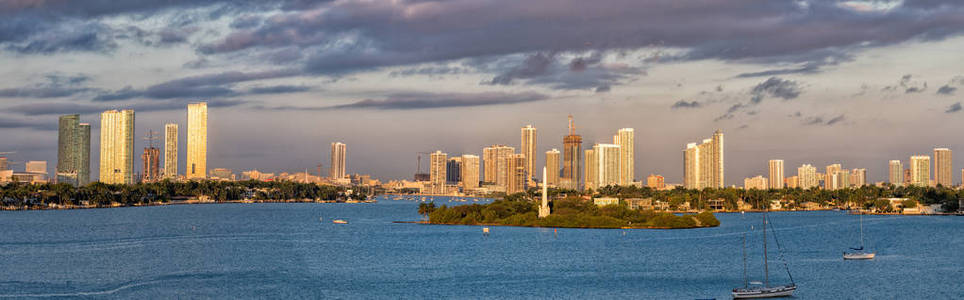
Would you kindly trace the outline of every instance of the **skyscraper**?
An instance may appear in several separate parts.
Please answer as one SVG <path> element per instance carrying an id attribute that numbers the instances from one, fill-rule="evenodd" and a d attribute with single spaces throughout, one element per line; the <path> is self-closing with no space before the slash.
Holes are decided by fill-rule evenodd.
<path id="1" fill-rule="evenodd" d="M 850 185 L 854 187 L 861 187 L 867 184 L 866 179 L 866 169 L 861 168 L 857 168 L 852 170 L 850 174 Z"/>
<path id="2" fill-rule="evenodd" d="M 84 185 L 89 182 L 89 148 L 90 126 L 86 123 L 79 123 L 79 116 L 78 114 L 60 116 L 59 120 L 58 141 L 58 158 L 55 173 L 58 182 L 63 183 L 67 183 L 75 186 Z"/>
<path id="3" fill-rule="evenodd" d="M 442 152 L 440 150 L 430 154 L 430 172 L 431 194 L 445 194 L 446 178 L 446 172 L 447 154 Z"/>
<path id="4" fill-rule="evenodd" d="M 635 143 L 634 138 L 634 128 L 623 128 L 618 131 L 614 141 L 614 144 L 618 145 L 620 150 L 619 159 L 619 185 L 626 186 L 633 184 L 634 178 L 634 168 L 635 164 L 634 159 L 634 147 Z"/>
<path id="5" fill-rule="evenodd" d="M 186 178 L 191 179 L 199 178 L 200 179 L 206 178 L 207 128 L 208 111 L 206 102 L 201 102 L 197 103 L 192 103 L 188 104 L 188 121 L 187 152 L 187 161 Z"/>
<path id="6" fill-rule="evenodd" d="M 620 176 L 621 156 L 620 146 L 615 144 L 596 144 L 593 147 L 594 162 L 587 159 L 587 164 L 594 164 L 593 169 L 598 173 L 594 175 L 595 179 L 594 185 L 598 188 L 613 185 L 619 185 Z"/>
<path id="7" fill-rule="evenodd" d="M 160 153 L 159 149 L 152 146 L 143 148 L 145 149 L 141 157 L 142 158 L 143 166 L 142 182 L 153 182 L 159 180 L 160 164 L 160 158 L 159 160 Z"/>
<path id="8" fill-rule="evenodd" d="M 916 155 L 910 157 L 910 171 L 911 179 L 910 184 L 923 187 L 929 186 L 930 182 L 930 157 L 925 155 Z"/>
<path id="9" fill-rule="evenodd" d="M 545 165 L 547 169 L 546 176 L 543 180 L 546 185 L 554 187 L 559 186 L 560 172 L 561 172 L 560 165 L 560 153 L 557 149 L 553 149 L 545 152 L 546 161 Z"/>
<path id="10" fill-rule="evenodd" d="M 819 186 L 819 178 L 817 177 L 816 168 L 809 164 L 805 164 L 800 166 L 797 171 L 798 182 L 798 186 L 803 189 L 808 189 Z"/>
<path id="11" fill-rule="evenodd" d="M 952 169 L 952 151 L 947 148 L 934 148 L 934 182 L 945 187 L 949 187 L 953 186 Z"/>
<path id="12" fill-rule="evenodd" d="M 525 169 L 527 176 L 531 178 L 535 176 L 535 166 L 537 158 L 536 150 L 537 144 L 537 129 L 531 125 L 527 125 L 521 128 L 521 147 L 520 149 L 521 153 L 525 155 Z"/>
<path id="13" fill-rule="evenodd" d="M 527 184 L 529 176 L 525 170 L 525 154 L 512 154 L 507 158 L 505 160 L 507 165 L 506 168 L 508 177 L 506 187 L 506 194 L 511 194 L 525 192 L 527 188 Z"/>
<path id="14" fill-rule="evenodd" d="M 583 186 L 584 190 L 596 189 L 597 188 L 596 184 L 597 180 L 596 176 L 598 175 L 598 163 L 596 163 L 598 160 L 595 155 L 594 149 L 586 149 L 585 152 L 585 161 L 586 161 L 584 169 L 585 175 L 585 183 Z"/>
<path id="15" fill-rule="evenodd" d="M 463 191 L 470 191 L 479 188 L 479 170 L 480 164 L 479 157 L 475 155 L 463 155 L 462 158 L 461 178 L 463 186 Z"/>
<path id="16" fill-rule="evenodd" d="M 346 144 L 339 142 L 331 143 L 330 154 L 330 162 L 329 177 L 333 179 L 341 179 L 345 177 L 347 173 L 346 168 L 347 147 Z M 442 162 L 443 168 L 445 167 L 445 162 Z M 441 180 L 445 180 L 444 176 Z"/>
<path id="17" fill-rule="evenodd" d="M 825 175 L 826 177 L 824 185 L 824 189 L 829 190 L 834 190 L 840 188 L 837 184 L 839 181 L 836 177 L 838 172 L 842 171 L 842 166 L 839 164 L 831 164 L 826 167 L 826 171 Z"/>
<path id="18" fill-rule="evenodd" d="M 178 125 L 175 123 L 169 123 L 165 125 L 165 135 L 164 158 L 164 178 L 177 178 L 178 172 Z"/>
<path id="19" fill-rule="evenodd" d="M 100 170 L 100 182 L 107 184 L 134 184 L 134 110 L 110 110 L 101 113 Z"/>
<path id="20" fill-rule="evenodd" d="M 890 160 L 888 168 L 889 170 L 889 182 L 896 186 L 901 186 L 904 184 L 903 167 L 900 160 Z"/>
<path id="21" fill-rule="evenodd" d="M 784 167 L 784 160 L 769 160 L 769 183 L 768 187 L 771 189 L 780 189 L 784 187 L 785 178 Z"/>
<path id="22" fill-rule="evenodd" d="M 580 157 L 582 154 L 581 146 L 582 140 L 581 136 L 575 134 L 575 127 L 572 115 L 569 115 L 568 120 L 569 118 L 569 134 L 564 137 L 563 141 L 564 145 L 563 156 L 563 166 L 562 177 L 560 180 L 560 186 L 570 189 L 579 189 L 580 177 L 582 176 L 580 168 L 581 164 Z"/>
<path id="23" fill-rule="evenodd" d="M 461 181 L 462 157 L 460 156 L 456 156 L 448 159 L 446 166 L 446 181 L 450 184 L 456 184 Z"/>
<path id="24" fill-rule="evenodd" d="M 505 160 L 514 153 L 515 148 L 503 145 L 493 145 L 483 149 L 483 181 L 500 186 L 505 187 L 507 179 L 507 175 Z"/>
<path id="25" fill-rule="evenodd" d="M 721 130 L 716 130 L 711 139 L 704 139 L 701 144 L 689 143 L 684 151 L 684 187 L 693 189 L 714 188 L 722 188 L 724 184 L 724 153 L 723 134 Z"/>

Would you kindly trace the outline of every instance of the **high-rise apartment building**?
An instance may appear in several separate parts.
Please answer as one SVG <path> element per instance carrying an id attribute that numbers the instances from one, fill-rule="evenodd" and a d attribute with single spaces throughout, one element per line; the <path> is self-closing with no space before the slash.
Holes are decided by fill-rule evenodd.
<path id="1" fill-rule="evenodd" d="M 525 167 L 525 154 L 512 154 L 504 160 L 506 163 L 507 176 L 506 189 L 506 194 L 513 194 L 523 192 L 525 192 L 527 188 L 527 184 L 529 176 L 526 172 Z"/>
<path id="2" fill-rule="evenodd" d="M 446 166 L 446 181 L 450 184 L 456 184 L 461 181 L 462 157 L 460 156 L 456 156 L 448 159 Z"/>
<path id="3" fill-rule="evenodd" d="M 177 178 L 178 172 L 178 125 L 175 123 L 169 123 L 165 125 L 164 148 L 164 164 L 163 177 L 172 179 Z"/>
<path id="4" fill-rule="evenodd" d="M 514 153 L 515 148 L 513 147 L 502 145 L 493 145 L 483 149 L 483 181 L 503 187 L 505 187 L 508 179 L 507 174 L 508 174 L 505 160 Z"/>
<path id="5" fill-rule="evenodd" d="M 784 160 L 774 159 L 776 160 L 770 160 L 768 164 L 769 166 L 769 182 L 768 186 L 772 189 L 779 189 L 784 188 L 785 179 L 784 166 Z"/>
<path id="6" fill-rule="evenodd" d="M 525 155 L 525 170 L 527 175 L 531 178 L 535 176 L 535 168 L 537 157 L 536 151 L 537 143 L 537 129 L 531 125 L 527 125 L 521 128 L 521 145 L 520 152 Z"/>
<path id="7" fill-rule="evenodd" d="M 79 123 L 79 116 L 78 114 L 60 116 L 59 120 L 58 139 L 58 158 L 55 173 L 58 183 L 67 183 L 76 186 L 86 185 L 89 181 L 90 145 L 90 126 L 86 123 Z"/>
<path id="8" fill-rule="evenodd" d="M 852 170 L 850 174 L 850 186 L 855 187 L 861 187 L 867 184 L 866 177 L 866 169 L 861 168 L 857 168 Z"/>
<path id="9" fill-rule="evenodd" d="M 614 144 L 618 145 L 620 150 L 619 159 L 619 180 L 618 184 L 624 186 L 632 185 L 634 180 L 635 165 L 634 156 L 634 128 L 621 128 L 614 137 Z"/>
<path id="10" fill-rule="evenodd" d="M 134 184 L 134 110 L 109 110 L 101 113 L 100 142 L 100 182 L 107 184 Z"/>
<path id="11" fill-rule="evenodd" d="M 143 164 L 143 171 L 141 181 L 144 182 L 153 182 L 157 181 L 160 177 L 160 152 L 158 148 L 152 146 L 150 147 L 145 147 L 142 156 L 141 156 Z"/>
<path id="12" fill-rule="evenodd" d="M 620 146 L 615 144 L 596 144 L 593 147 L 594 162 L 587 159 L 587 164 L 593 164 L 597 166 L 593 167 L 598 173 L 594 175 L 595 179 L 594 185 L 598 188 L 614 185 L 619 185 L 621 159 Z"/>
<path id="13" fill-rule="evenodd" d="M 819 185 L 819 179 L 817 175 L 816 168 L 809 164 L 804 164 L 798 168 L 797 172 L 798 182 L 798 186 L 803 189 L 808 189 L 820 186 Z"/>
<path id="14" fill-rule="evenodd" d="M 840 181 L 836 179 L 837 173 L 842 170 L 842 166 L 839 164 L 831 164 L 826 167 L 826 171 L 825 175 L 826 177 L 824 185 L 824 189 L 829 190 L 834 190 L 838 188 L 837 183 Z"/>
<path id="15" fill-rule="evenodd" d="M 188 104 L 187 145 L 186 179 L 202 179 L 206 178 L 207 138 L 207 129 L 208 111 L 206 102 L 201 102 Z"/>
<path id="16" fill-rule="evenodd" d="M 572 115 L 569 115 L 568 119 L 569 123 L 568 128 L 570 133 L 564 137 L 563 142 L 564 147 L 563 152 L 563 164 L 562 177 L 560 180 L 560 186 L 570 189 L 579 189 L 582 173 L 580 169 L 581 165 L 580 157 L 582 154 L 581 144 L 582 140 L 581 136 L 575 133 L 575 127 Z"/>
<path id="17" fill-rule="evenodd" d="M 851 183 L 850 178 L 851 180 L 850 170 L 841 170 L 836 172 L 833 177 L 835 182 L 834 183 L 834 189 L 845 189 L 851 187 Z"/>
<path id="18" fill-rule="evenodd" d="M 445 186 L 446 188 L 446 174 L 447 154 L 440 151 L 436 151 L 430 155 L 430 172 L 431 194 L 442 194 L 446 193 Z"/>
<path id="19" fill-rule="evenodd" d="M 665 182 L 664 177 L 660 175 L 650 174 L 647 178 L 647 186 L 654 189 L 660 190 L 665 188 Z"/>
<path id="20" fill-rule="evenodd" d="M 901 186 L 904 184 L 903 167 L 900 160 L 890 160 L 888 166 L 889 174 L 888 178 L 890 183 L 896 186 Z"/>
<path id="21" fill-rule="evenodd" d="M 596 184 L 597 180 L 596 176 L 598 175 L 598 163 L 594 163 L 598 161 L 595 155 L 594 149 L 587 149 L 584 156 L 586 163 L 584 167 L 585 177 L 584 175 L 585 183 L 583 187 L 585 191 L 597 188 Z"/>
<path id="22" fill-rule="evenodd" d="M 724 184 L 724 153 L 723 132 L 717 129 L 712 138 L 703 140 L 701 144 L 689 143 L 684 151 L 684 187 L 691 189 L 716 188 L 722 188 Z"/>
<path id="23" fill-rule="evenodd" d="M 747 190 L 755 189 L 762 190 L 766 190 L 768 187 L 768 181 L 766 177 L 760 176 L 749 178 L 744 178 L 744 188 Z"/>
<path id="24" fill-rule="evenodd" d="M 479 187 L 480 161 L 478 156 L 474 155 L 463 155 L 462 159 L 461 176 L 460 176 L 463 186 L 463 191 L 471 191 L 476 189 Z"/>
<path id="25" fill-rule="evenodd" d="M 543 180 L 546 185 L 550 186 L 555 187 L 559 186 L 560 176 L 559 176 L 561 171 L 560 167 L 560 151 L 556 149 L 552 149 L 545 153 L 546 160 L 545 165 L 547 169 L 546 176 Z"/>
<path id="26" fill-rule="evenodd" d="M 798 188 L 799 186 L 799 177 L 797 176 L 790 176 L 785 178 L 784 182 L 784 186 L 787 188 Z"/>
<path id="27" fill-rule="evenodd" d="M 910 171 L 911 179 L 910 184 L 923 187 L 929 186 L 930 182 L 930 157 L 925 155 L 916 155 L 910 157 Z"/>
<path id="28" fill-rule="evenodd" d="M 945 187 L 949 187 L 953 186 L 952 169 L 952 151 L 947 148 L 934 148 L 934 178 L 935 184 L 941 185 Z"/>
<path id="29" fill-rule="evenodd" d="M 330 149 L 330 160 L 329 177 L 333 179 L 343 179 L 347 174 L 346 164 L 347 152 L 347 145 L 343 143 L 339 142 L 332 142 Z M 445 165 L 443 161 L 443 167 Z"/>

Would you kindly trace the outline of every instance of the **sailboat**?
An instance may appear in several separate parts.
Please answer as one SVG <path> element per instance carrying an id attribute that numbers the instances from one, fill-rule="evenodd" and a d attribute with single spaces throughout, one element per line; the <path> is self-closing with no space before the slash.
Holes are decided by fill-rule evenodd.
<path id="1" fill-rule="evenodd" d="M 744 262 L 744 287 L 731 290 L 734 299 L 768 298 L 792 296 L 793 292 L 797 289 L 785 260 L 784 260 L 784 266 L 791 282 L 789 285 L 770 286 L 769 281 L 768 259 L 767 252 L 767 231 L 768 215 L 765 211 L 764 216 L 763 230 L 764 260 L 765 281 L 763 283 L 757 282 L 752 283 L 757 285 L 762 284 L 762 286 L 750 286 L 747 275 L 746 252 L 746 236 L 744 232 L 743 244 Z M 782 250 L 776 237 L 774 231 L 774 238 L 777 243 L 778 250 Z"/>
<path id="2" fill-rule="evenodd" d="M 875 252 L 864 252 L 863 232 L 862 219 L 862 214 L 860 214 L 859 219 L 860 234 L 859 236 L 860 242 L 860 246 L 855 248 L 853 247 L 849 248 L 854 252 L 843 252 L 843 260 L 869 260 L 875 258 Z"/>

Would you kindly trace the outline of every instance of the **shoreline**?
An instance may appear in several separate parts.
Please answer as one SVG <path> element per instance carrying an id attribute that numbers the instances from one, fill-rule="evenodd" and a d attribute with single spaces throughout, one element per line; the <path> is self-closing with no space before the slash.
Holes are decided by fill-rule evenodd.
<path id="1" fill-rule="evenodd" d="M 94 209 L 103 209 L 133 207 L 166 206 L 171 205 L 193 205 L 216 204 L 232 204 L 255 203 L 332 203 L 359 204 L 374 203 L 365 201 L 354 201 L 350 202 L 342 200 L 316 200 L 303 199 L 299 200 L 232 200 L 224 201 L 202 200 L 182 200 L 163 202 L 142 203 L 131 205 L 113 205 L 107 206 L 95 205 L 77 206 L 73 205 L 65 206 L 35 206 L 31 207 L 9 206 L 4 206 L 0 207 L 0 211 L 32 211 L 55 210 L 71 210 Z"/>
<path id="2" fill-rule="evenodd" d="M 571 229 L 604 229 L 608 230 L 619 229 L 643 229 L 666 230 L 674 230 L 697 229 L 719 227 L 717 226 L 703 226 L 679 228 L 663 227 L 569 227 L 549 226 L 527 225 L 515 225 L 491 223 L 463 224 L 433 223 L 426 221 L 394 221 L 391 223 L 402 224 L 436 225 L 447 226 L 486 226 L 515 227 L 538 228 Z"/>

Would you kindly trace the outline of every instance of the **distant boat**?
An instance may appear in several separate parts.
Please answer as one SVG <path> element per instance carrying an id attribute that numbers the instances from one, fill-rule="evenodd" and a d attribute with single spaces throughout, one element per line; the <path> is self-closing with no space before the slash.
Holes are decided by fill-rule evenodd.
<path id="1" fill-rule="evenodd" d="M 744 270 L 744 288 L 737 288 L 732 290 L 733 299 L 767 298 L 782 297 L 790 297 L 797 288 L 787 265 L 784 260 L 784 265 L 791 282 L 789 285 L 769 286 L 768 258 L 767 253 L 767 238 L 766 238 L 768 218 L 768 213 L 764 213 L 763 233 L 765 280 L 764 282 L 751 282 L 754 284 L 763 286 L 755 286 L 751 287 L 747 275 L 746 250 L 746 236 L 744 233 L 743 242 Z M 779 241 L 774 237 L 777 242 L 778 249 L 781 251 Z"/>
<path id="2" fill-rule="evenodd" d="M 340 219 L 336 219 L 332 221 L 334 224 L 348 224 L 348 221 Z"/>
<path id="3" fill-rule="evenodd" d="M 860 246 L 855 248 L 856 247 L 851 247 L 852 252 L 843 252 L 843 260 L 869 260 L 875 258 L 875 252 L 864 252 L 863 232 L 862 219 L 862 214 L 860 214 L 859 219 L 860 235 L 859 233 Z"/>

